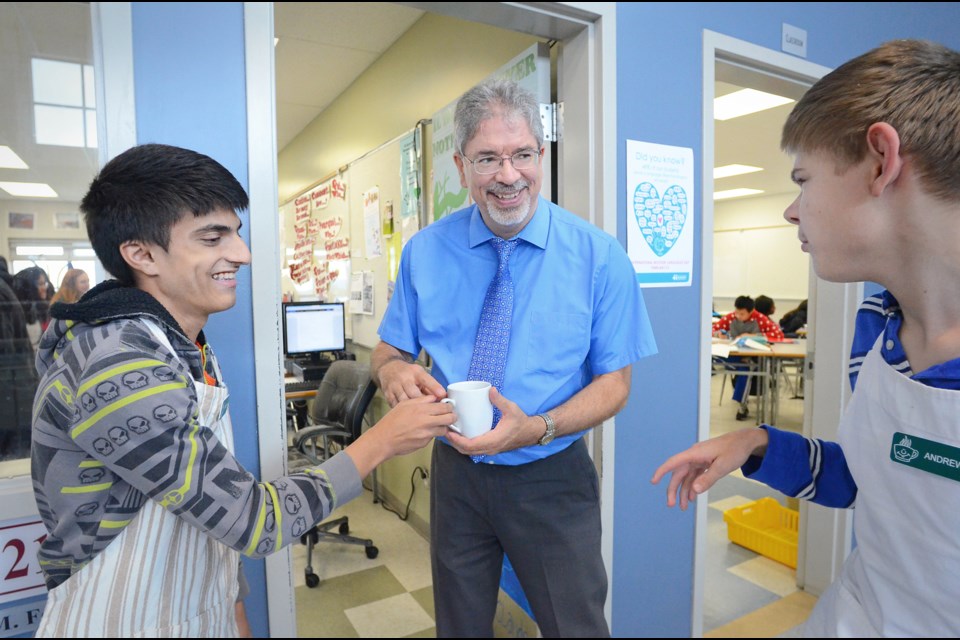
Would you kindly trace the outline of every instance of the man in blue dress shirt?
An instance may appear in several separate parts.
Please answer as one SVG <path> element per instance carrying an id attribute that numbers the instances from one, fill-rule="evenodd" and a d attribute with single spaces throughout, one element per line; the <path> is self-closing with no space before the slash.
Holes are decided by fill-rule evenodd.
<path id="1" fill-rule="evenodd" d="M 631 261 L 616 239 L 541 197 L 543 136 L 537 99 L 513 82 L 500 80 L 479 84 L 460 98 L 455 115 L 457 151 L 454 155 L 462 183 L 475 203 L 419 231 L 404 248 L 396 288 L 379 330 L 381 341 L 372 353 L 373 374 L 390 405 L 420 395 L 444 396 L 447 384 L 468 379 L 487 289 L 498 272 L 497 240 L 517 240 L 507 263 L 513 289 L 512 309 L 499 337 L 507 342 L 502 383 L 489 394 L 502 417 L 491 432 L 469 440 L 452 431 L 434 445 L 431 514 L 433 581 L 438 637 L 491 637 L 504 552 L 509 558 L 544 637 L 610 636 L 603 612 L 608 582 L 601 556 L 598 476 L 582 436 L 622 409 L 630 391 L 632 363 L 657 351 Z M 433 358 L 430 373 L 413 361 L 422 349 Z"/>

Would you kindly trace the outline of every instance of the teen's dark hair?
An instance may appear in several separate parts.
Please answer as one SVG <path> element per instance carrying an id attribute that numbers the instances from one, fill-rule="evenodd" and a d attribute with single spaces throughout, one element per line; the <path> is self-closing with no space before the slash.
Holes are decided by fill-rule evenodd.
<path id="1" fill-rule="evenodd" d="M 755 309 L 754 300 L 749 296 L 745 295 L 741 295 L 736 298 L 734 302 L 735 309 L 744 309 L 751 312 Z"/>
<path id="2" fill-rule="evenodd" d="M 133 273 L 118 250 L 125 241 L 140 241 L 154 244 L 168 250 L 171 227 L 189 212 L 198 218 L 220 208 L 238 212 L 248 208 L 249 200 L 242 186 L 226 168 L 208 156 L 191 150 L 163 144 L 145 144 L 131 148 L 109 161 L 94 179 L 80 205 L 90 241 L 98 258 L 108 272 L 124 284 L 134 285 Z"/>
<path id="3" fill-rule="evenodd" d="M 13 289 L 23 308 L 26 322 L 30 324 L 37 322 L 43 323 L 48 319 L 49 301 L 52 286 L 45 270 L 33 265 L 18 272 L 13 276 Z M 47 284 L 47 298 L 41 298 L 39 291 L 39 282 L 42 277 Z"/>
<path id="4" fill-rule="evenodd" d="M 754 301 L 754 309 L 765 315 L 770 316 L 773 312 L 775 305 L 775 303 L 773 299 L 765 295 L 759 295 Z"/>

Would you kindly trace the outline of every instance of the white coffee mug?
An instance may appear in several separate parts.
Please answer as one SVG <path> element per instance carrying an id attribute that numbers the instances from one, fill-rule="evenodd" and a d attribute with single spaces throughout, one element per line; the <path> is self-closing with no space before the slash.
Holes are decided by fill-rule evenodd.
<path id="1" fill-rule="evenodd" d="M 452 405 L 457 415 L 457 422 L 449 428 L 469 438 L 474 438 L 487 432 L 492 428 L 493 412 L 493 407 L 489 399 L 490 383 L 482 381 L 465 381 L 451 384 L 447 387 L 448 397 L 440 401 Z"/>

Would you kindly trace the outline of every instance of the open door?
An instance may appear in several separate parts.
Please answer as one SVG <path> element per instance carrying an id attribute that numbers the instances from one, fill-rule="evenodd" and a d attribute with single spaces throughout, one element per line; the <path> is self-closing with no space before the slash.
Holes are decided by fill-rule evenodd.
<path id="1" fill-rule="evenodd" d="M 714 160 L 717 144 L 714 110 L 717 83 L 724 81 L 751 88 L 753 84 L 779 87 L 782 94 L 795 98 L 830 70 L 798 58 L 705 30 L 704 35 L 704 106 L 703 223 L 702 227 L 703 265 L 714 263 Z M 809 267 L 809 295 L 811 331 L 807 338 L 808 350 L 806 360 L 803 433 L 807 436 L 835 440 L 841 412 L 849 393 L 846 371 L 853 325 L 862 285 L 837 285 L 818 280 Z M 814 505 L 801 504 L 797 583 L 798 587 L 818 596 L 834 578 L 850 547 L 850 513 L 840 510 L 830 510 Z M 701 387 L 699 440 L 710 436 L 711 309 L 713 305 L 714 279 L 710 268 L 703 272 L 702 311 L 704 329 L 701 344 Z M 698 500 L 694 590 L 694 636 L 703 635 L 704 587 L 706 556 L 707 502 Z"/>

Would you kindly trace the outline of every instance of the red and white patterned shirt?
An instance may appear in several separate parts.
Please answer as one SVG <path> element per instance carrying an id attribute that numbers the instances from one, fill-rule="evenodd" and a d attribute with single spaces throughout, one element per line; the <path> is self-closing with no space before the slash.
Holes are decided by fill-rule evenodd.
<path id="1" fill-rule="evenodd" d="M 784 335 L 778 324 L 774 322 L 766 315 L 755 310 L 754 309 L 746 322 L 756 322 L 760 330 L 769 341 L 784 340 Z M 724 316 L 713 325 L 713 332 L 729 332 L 732 323 L 735 319 L 734 311 Z"/>

